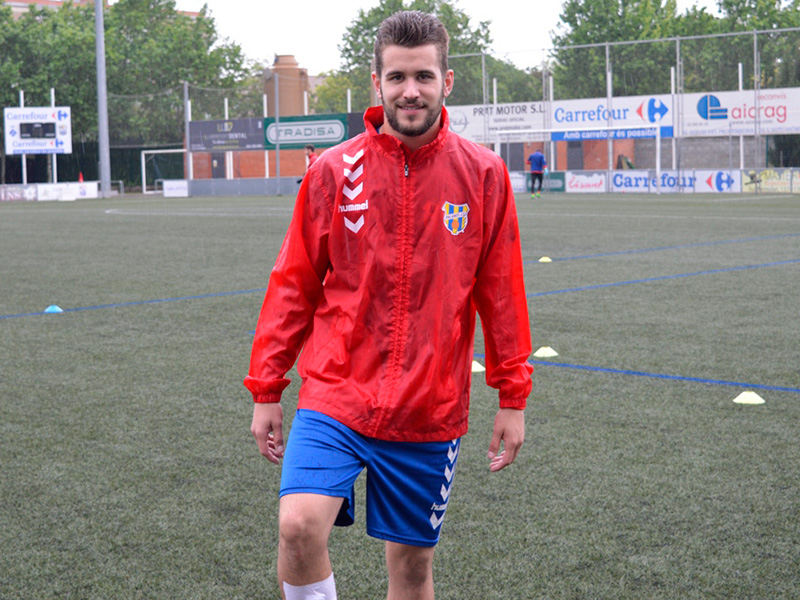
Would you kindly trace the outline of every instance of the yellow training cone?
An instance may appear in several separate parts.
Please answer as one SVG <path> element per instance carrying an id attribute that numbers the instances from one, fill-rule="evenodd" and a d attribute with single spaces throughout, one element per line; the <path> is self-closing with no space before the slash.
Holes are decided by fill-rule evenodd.
<path id="1" fill-rule="evenodd" d="M 544 256 L 540 258 L 538 262 L 543 263 L 551 263 L 552 261 L 552 259 L 551 258 L 547 256 Z"/>
<path id="2" fill-rule="evenodd" d="M 476 361 L 473 360 L 472 365 L 472 372 L 484 372 L 486 369 L 481 364 Z"/>
<path id="3" fill-rule="evenodd" d="M 543 346 L 538 349 L 533 355 L 534 357 L 541 358 L 553 357 L 558 356 L 558 353 L 549 346 Z"/>
<path id="4" fill-rule="evenodd" d="M 748 391 L 743 392 L 732 401 L 739 404 L 758 405 L 766 403 L 764 399 L 754 392 Z"/>

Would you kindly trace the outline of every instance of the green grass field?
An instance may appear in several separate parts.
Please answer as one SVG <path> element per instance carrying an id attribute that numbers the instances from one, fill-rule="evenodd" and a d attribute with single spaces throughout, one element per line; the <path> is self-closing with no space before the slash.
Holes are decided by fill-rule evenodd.
<path id="1" fill-rule="evenodd" d="M 437 599 L 787 599 L 800 597 L 800 200 L 796 196 L 549 196 L 535 201 L 518 197 L 534 347 L 551 346 L 560 356 L 535 360 L 534 390 L 527 414 L 527 442 L 517 464 L 490 475 L 486 455 L 497 400 L 479 373 L 474 376 L 470 431 L 464 439 L 455 489 L 435 563 Z M 264 287 L 291 213 L 292 198 L 170 199 L 128 196 L 111 200 L 0 205 L 0 468 L 0 599 L 279 598 L 275 576 L 278 470 L 259 455 L 249 432 L 252 403 L 242 384 Z M 330 548 L 341 599 L 372 600 L 386 595 L 382 543 L 365 536 L 362 505 L 354 527 L 334 531 Z M 749 389 L 767 401 L 758 407 L 735 404 L 732 399 Z M 298 386 L 295 373 L 284 404 L 290 420 Z M 59 315 L 42 314 L 53 303 L 66 311 Z"/>

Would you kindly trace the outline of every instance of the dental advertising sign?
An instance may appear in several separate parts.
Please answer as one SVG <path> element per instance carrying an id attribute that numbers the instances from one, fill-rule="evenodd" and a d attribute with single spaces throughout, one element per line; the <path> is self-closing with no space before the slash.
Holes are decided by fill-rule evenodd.
<path id="1" fill-rule="evenodd" d="M 774 135 L 800 133 L 800 88 L 786 88 L 755 91 L 741 91 L 685 94 L 682 99 L 684 120 L 682 129 L 685 136 L 708 136 L 753 135 L 757 133 L 764 135 Z"/>
<path id="2" fill-rule="evenodd" d="M 660 129 L 661 138 L 673 137 L 673 122 L 672 95 L 666 95 L 621 97 L 613 98 L 610 103 L 605 99 L 564 100 L 553 103 L 552 125 L 554 141 L 568 140 L 609 139 L 652 138 L 656 137 L 656 128 Z M 589 131 L 605 127 L 622 128 L 612 131 Z"/>

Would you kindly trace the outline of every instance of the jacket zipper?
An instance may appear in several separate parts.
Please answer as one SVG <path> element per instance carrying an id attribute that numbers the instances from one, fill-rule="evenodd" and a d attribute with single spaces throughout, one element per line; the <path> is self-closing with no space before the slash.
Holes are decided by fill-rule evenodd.
<path id="1" fill-rule="evenodd" d="M 408 208 L 410 190 L 406 181 L 401 187 L 400 225 L 397 231 L 400 256 L 399 257 L 397 317 L 395 323 L 396 330 L 392 342 L 392 346 L 387 367 L 386 387 L 380 395 L 388 402 L 388 406 L 392 406 L 396 401 L 398 383 L 402 375 L 402 364 L 404 349 L 404 343 L 406 339 L 408 299 L 408 233 L 409 221 Z M 375 424 L 374 430 L 376 434 L 384 425 L 386 413 L 382 411 Z M 404 162 L 404 178 L 408 179 L 410 170 L 408 162 Z"/>

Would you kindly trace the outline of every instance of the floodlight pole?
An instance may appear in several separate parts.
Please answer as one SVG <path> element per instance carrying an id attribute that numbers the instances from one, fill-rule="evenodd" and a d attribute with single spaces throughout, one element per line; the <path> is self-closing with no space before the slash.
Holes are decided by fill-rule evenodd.
<path id="1" fill-rule="evenodd" d="M 104 0 L 95 0 L 96 61 L 97 73 L 98 119 L 98 131 L 100 178 L 100 196 L 106 198 L 110 196 L 110 159 L 107 90 L 104 33 Z"/>
<path id="2" fill-rule="evenodd" d="M 281 175 L 280 164 L 280 114 L 279 91 L 279 75 L 275 71 L 274 76 L 275 110 L 276 149 L 275 147 L 276 161 L 276 171 L 277 195 L 281 196 L 281 188 L 280 179 Z"/>
<path id="3" fill-rule="evenodd" d="M 188 180 L 193 180 L 193 158 L 191 150 L 191 139 L 190 135 L 191 127 L 191 103 L 189 99 L 189 85 L 188 81 L 184 81 L 183 84 L 184 106 L 184 120 L 186 159 L 186 170 L 185 175 Z"/>
<path id="4" fill-rule="evenodd" d="M 612 68 L 610 60 L 610 45 L 606 43 L 605 48 L 606 70 L 607 103 L 608 107 L 608 113 L 607 124 L 609 128 L 613 126 L 613 79 Z M 607 168 L 609 172 L 613 170 L 614 164 L 613 160 L 614 148 L 614 141 L 610 133 L 607 137 Z M 611 192 L 611 183 L 609 178 L 606 183 L 606 192 Z"/>
<path id="5" fill-rule="evenodd" d="M 27 155 L 22 153 L 22 181 L 23 185 L 27 185 Z M 20 90 L 19 94 L 20 102 L 20 107 L 24 108 L 25 104 L 24 97 L 24 90 Z"/>
<path id="6" fill-rule="evenodd" d="M 58 176 L 57 175 L 57 157 L 56 153 L 51 155 L 52 161 L 52 183 L 57 183 Z M 55 99 L 55 88 L 50 88 L 51 96 L 51 106 L 54 107 L 56 106 Z"/>
<path id="7" fill-rule="evenodd" d="M 269 179 L 269 151 L 264 147 L 264 179 Z M 269 115 L 267 109 L 267 93 L 261 95 L 262 106 L 264 114 L 264 120 L 266 120 Z"/>

